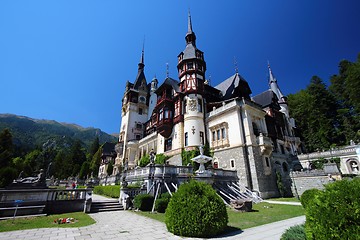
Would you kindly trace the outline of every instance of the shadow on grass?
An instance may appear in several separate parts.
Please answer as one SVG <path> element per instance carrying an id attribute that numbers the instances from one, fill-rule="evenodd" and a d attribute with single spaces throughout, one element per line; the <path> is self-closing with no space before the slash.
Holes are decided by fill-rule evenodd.
<path id="1" fill-rule="evenodd" d="M 227 226 L 224 232 L 221 234 L 217 236 L 216 237 L 216 238 L 223 237 L 229 237 L 237 235 L 242 233 L 244 231 L 239 228 L 231 226 Z"/>

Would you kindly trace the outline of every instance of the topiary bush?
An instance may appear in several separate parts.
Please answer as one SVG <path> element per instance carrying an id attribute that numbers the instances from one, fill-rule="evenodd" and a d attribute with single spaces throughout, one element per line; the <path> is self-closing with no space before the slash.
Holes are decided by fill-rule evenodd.
<path id="1" fill-rule="evenodd" d="M 161 194 L 160 198 L 155 201 L 155 210 L 160 213 L 165 213 L 165 211 L 167 207 L 169 202 L 170 202 L 171 196 L 169 193 L 164 193 L 162 194 Z"/>
<path id="2" fill-rule="evenodd" d="M 300 200 L 303 207 L 306 208 L 306 206 L 309 202 L 310 201 L 314 200 L 316 195 L 320 193 L 322 191 L 318 189 L 309 189 L 305 191 L 304 192 L 301 196 Z"/>
<path id="3" fill-rule="evenodd" d="M 110 185 L 106 186 L 95 186 L 93 190 L 94 194 L 96 194 L 110 197 L 115 198 L 119 198 L 120 194 L 120 185 Z"/>
<path id="4" fill-rule="evenodd" d="M 180 186 L 177 192 L 174 193 L 169 203 L 165 213 L 165 221 L 168 231 L 169 231 L 176 235 L 191 237 L 212 237 L 217 235 L 224 231 L 228 222 L 228 217 L 225 204 L 212 187 L 206 183 L 195 181 L 190 181 L 189 183 L 185 183 Z"/>
<path id="5" fill-rule="evenodd" d="M 300 224 L 302 225 L 298 225 L 291 227 L 285 231 L 282 235 L 280 240 L 304 240 L 308 239 L 306 237 L 304 226 L 304 224 Z"/>
<path id="6" fill-rule="evenodd" d="M 334 240 L 341 239 L 360 239 L 359 235 L 360 231 L 360 178 L 356 178 L 352 180 L 344 180 L 338 181 L 325 185 L 325 190 L 317 192 L 315 198 L 305 204 L 306 221 L 305 228 L 307 239 L 325 240 L 330 239 Z"/>
<path id="7" fill-rule="evenodd" d="M 135 208 L 140 210 L 143 211 L 151 211 L 153 206 L 154 198 L 152 195 L 148 194 L 138 194 L 134 199 L 134 203 L 133 203 Z"/>

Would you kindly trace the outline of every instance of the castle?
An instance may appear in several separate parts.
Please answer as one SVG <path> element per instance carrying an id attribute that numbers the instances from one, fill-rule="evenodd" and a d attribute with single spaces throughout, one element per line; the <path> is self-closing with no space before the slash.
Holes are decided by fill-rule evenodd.
<path id="1" fill-rule="evenodd" d="M 295 135 L 295 125 L 293 120 L 290 116 L 286 97 L 282 93 L 269 65 L 269 90 L 252 97 L 252 92 L 247 81 L 237 72 L 216 86 L 211 86 L 204 76 L 207 68 L 203 52 L 197 48 L 195 33 L 192 28 L 191 17 L 189 13 L 188 20 L 188 28 L 185 37 L 187 47 L 177 56 L 178 81 L 168 76 L 160 85 L 156 78 L 152 79 L 150 83 L 147 82 L 144 71 L 144 50 L 142 52 L 137 75 L 133 83 L 127 82 L 122 102 L 122 114 L 119 141 L 116 147 L 117 156 L 115 160 L 114 174 L 120 173 L 122 169 L 132 169 L 136 167 L 140 158 L 152 151 L 170 156 L 168 163 L 172 165 L 182 165 L 181 152 L 194 149 L 199 146 L 208 143 L 211 150 L 214 153 L 212 167 L 230 170 L 236 170 L 240 183 L 257 192 L 263 197 L 270 197 L 278 194 L 276 174 L 287 175 L 291 168 L 301 168 L 301 164 L 295 163 L 294 156 L 302 152 L 300 139 Z"/>

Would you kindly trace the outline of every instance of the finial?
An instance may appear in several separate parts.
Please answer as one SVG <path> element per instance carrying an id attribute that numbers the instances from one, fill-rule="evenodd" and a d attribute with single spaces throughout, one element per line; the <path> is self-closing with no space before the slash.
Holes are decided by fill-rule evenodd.
<path id="1" fill-rule="evenodd" d="M 235 72 L 238 73 L 238 66 L 237 61 L 235 55 L 234 58 L 234 62 Z"/>
<path id="2" fill-rule="evenodd" d="M 142 49 L 142 53 L 141 56 L 140 63 L 144 64 L 144 52 L 145 38 L 145 34 L 144 36 Z"/>
<path id="3" fill-rule="evenodd" d="M 170 64 L 166 63 L 166 78 L 170 77 L 169 76 L 169 65 Z"/>

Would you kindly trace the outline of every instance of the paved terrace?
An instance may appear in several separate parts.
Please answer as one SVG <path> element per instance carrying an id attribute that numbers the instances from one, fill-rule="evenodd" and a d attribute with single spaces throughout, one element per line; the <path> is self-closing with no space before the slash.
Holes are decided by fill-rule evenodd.
<path id="1" fill-rule="evenodd" d="M 197 239 L 195 238 L 185 238 L 173 235 L 167 231 L 165 224 L 149 218 L 141 216 L 128 211 L 116 211 L 112 212 L 102 212 L 89 214 L 97 222 L 89 226 L 77 228 L 46 228 L 6 232 L 0 233 L 0 240 L 18 240 L 22 239 L 31 240 L 39 239 L 44 240 L 61 239 L 72 240 L 95 239 L 100 240 L 104 239 L 140 240 L 173 239 Z M 274 240 L 279 239 L 284 231 L 291 226 L 303 223 L 305 220 L 305 216 L 301 216 L 295 218 L 264 225 L 235 232 L 213 239 L 225 239 L 268 240 Z M 94 195 L 94 201 L 103 200 L 104 198 Z"/>

